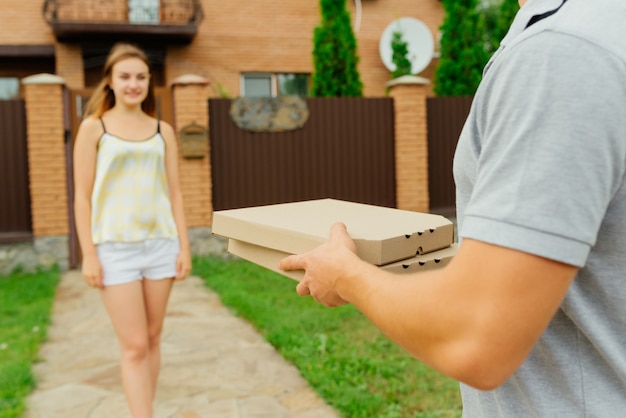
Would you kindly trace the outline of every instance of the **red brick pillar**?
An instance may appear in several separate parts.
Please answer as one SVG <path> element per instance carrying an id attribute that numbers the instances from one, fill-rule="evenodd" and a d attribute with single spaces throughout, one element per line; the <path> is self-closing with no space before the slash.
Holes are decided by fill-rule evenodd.
<path id="1" fill-rule="evenodd" d="M 426 100 L 429 90 L 429 80 L 415 76 L 403 76 L 389 82 L 390 96 L 394 99 L 395 129 L 396 196 L 397 206 L 400 209 L 422 212 L 429 212 L 428 167 L 427 119 L 426 108 Z"/>
<path id="2" fill-rule="evenodd" d="M 69 227 L 67 181 L 67 165 L 65 139 L 64 112 L 64 105 L 65 81 L 59 76 L 48 74 L 39 74 L 24 78 L 22 82 L 25 87 L 25 97 L 27 117 L 27 141 L 32 219 L 33 236 L 38 237 L 68 235 Z"/>
<path id="3" fill-rule="evenodd" d="M 172 84 L 174 107 L 175 126 L 178 141 L 180 178 L 188 227 L 211 227 L 213 210 L 212 205 L 212 194 L 210 152 L 208 137 L 205 151 L 202 156 L 184 157 L 183 152 L 183 145 L 181 141 L 181 131 L 191 124 L 205 128 L 208 133 L 209 116 L 208 111 L 209 81 L 203 77 L 191 75 L 185 75 L 175 79 Z"/>

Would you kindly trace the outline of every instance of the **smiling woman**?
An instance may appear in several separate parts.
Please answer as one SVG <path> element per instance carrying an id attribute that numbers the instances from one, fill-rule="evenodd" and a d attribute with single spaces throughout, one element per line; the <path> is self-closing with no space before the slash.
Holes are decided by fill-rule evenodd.
<path id="1" fill-rule="evenodd" d="M 91 287 L 98 288 L 120 342 L 122 381 L 133 418 L 151 417 L 160 366 L 160 337 L 167 304 L 173 281 L 185 279 L 191 268 L 190 251 L 178 174 L 178 152 L 174 129 L 167 123 L 155 118 L 156 103 L 148 56 L 140 49 L 130 44 L 118 44 L 110 51 L 104 66 L 104 76 L 87 105 L 85 118 L 79 128 L 74 146 L 75 222 L 83 256 L 82 273 L 86 283 Z"/>

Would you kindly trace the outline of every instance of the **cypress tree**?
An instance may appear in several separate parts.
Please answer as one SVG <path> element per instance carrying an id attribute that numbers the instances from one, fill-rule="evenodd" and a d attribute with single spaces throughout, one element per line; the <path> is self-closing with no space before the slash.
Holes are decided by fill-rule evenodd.
<path id="1" fill-rule="evenodd" d="M 490 1 L 483 1 L 479 8 L 479 12 L 483 21 L 485 34 L 485 43 L 487 52 L 490 56 L 499 46 L 501 41 L 506 34 L 516 14 L 519 10 L 518 0 L 492 0 Z"/>
<path id="2" fill-rule="evenodd" d="M 441 45 L 441 57 L 435 73 L 435 93 L 439 96 L 470 96 L 474 94 L 482 77 L 482 71 L 488 59 L 488 54 L 485 49 L 483 23 L 477 9 L 477 0 L 443 0 L 443 5 L 446 12 L 446 16 L 441 27 L 442 32 Z"/>
<path id="3" fill-rule="evenodd" d="M 362 97 L 362 83 L 357 69 L 358 59 L 356 52 L 357 44 L 352 28 L 350 16 L 346 7 L 346 0 L 320 0 L 320 4 L 322 19 L 320 25 L 314 29 L 314 42 L 313 57 L 314 67 L 312 95 L 319 97 Z"/>
<path id="4" fill-rule="evenodd" d="M 483 37 L 483 41 L 485 45 L 485 49 L 488 55 L 492 55 L 497 49 L 502 37 L 498 35 L 502 32 L 499 27 L 500 23 L 499 13 L 500 15 L 500 6 L 503 0 L 490 0 L 488 1 L 483 1 L 479 6 L 480 17 L 483 23 L 482 28 L 484 32 Z"/>
<path id="5" fill-rule="evenodd" d="M 497 32 L 494 33 L 494 37 L 500 41 L 506 34 L 515 16 L 519 10 L 519 5 L 518 0 L 502 0 L 499 10 L 498 17 Z"/>

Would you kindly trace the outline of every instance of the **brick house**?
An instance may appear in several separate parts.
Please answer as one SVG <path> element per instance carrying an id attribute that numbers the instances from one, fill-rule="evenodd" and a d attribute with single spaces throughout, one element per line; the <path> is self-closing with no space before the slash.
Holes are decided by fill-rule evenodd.
<path id="1" fill-rule="evenodd" d="M 59 262 L 62 267 L 67 266 L 68 237 L 72 232 L 68 224 L 69 192 L 66 182 L 66 155 L 62 145 L 64 133 L 64 90 L 87 91 L 97 83 L 106 53 L 115 41 L 124 40 L 136 43 L 146 50 L 151 57 L 156 85 L 171 102 L 160 104 L 174 110 L 165 117 L 177 128 L 193 122 L 208 125 L 207 99 L 220 96 L 237 97 L 258 90 L 270 95 L 280 95 L 281 80 L 292 78 L 308 81 L 312 72 L 313 29 L 320 23 L 319 0 L 214 1 L 210 0 L 23 0 L 19 2 L 0 0 L 0 100 L 21 96 L 26 102 L 31 205 L 34 249 L 26 245 L 42 265 Z M 395 19 L 405 16 L 417 18 L 427 26 L 435 40 L 444 14 L 440 0 L 347 0 L 357 40 L 360 72 L 366 98 L 387 96 L 389 72 L 380 58 L 379 40 L 384 29 Z M 212 214 L 210 188 L 201 182 L 209 181 L 210 159 L 180 160 L 188 223 L 196 252 L 206 252 Z M 396 99 L 397 124 L 404 124 L 401 131 L 416 135 L 411 129 L 424 130 L 424 121 L 414 121 L 403 112 L 406 106 L 423 107 L 422 98 L 433 94 L 430 85 L 424 84 L 416 95 L 414 86 L 400 86 L 390 94 Z M 427 205 L 411 202 L 411 197 L 402 204 L 402 193 L 398 194 L 398 207 L 428 211 Z M 437 62 L 435 57 L 419 76 L 432 80 Z M 398 187 L 402 188 L 403 177 L 401 165 L 397 174 Z M 0 255 L 0 272 L 3 258 L 21 258 L 12 253 Z M 0 251 L 19 251 L 0 244 Z M 55 246 L 63 249 L 50 251 Z"/>

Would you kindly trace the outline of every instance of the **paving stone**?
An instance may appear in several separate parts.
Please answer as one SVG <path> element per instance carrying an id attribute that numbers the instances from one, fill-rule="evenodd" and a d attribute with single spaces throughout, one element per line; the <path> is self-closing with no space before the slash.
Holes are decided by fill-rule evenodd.
<path id="1" fill-rule="evenodd" d="M 273 397 L 257 397 L 242 398 L 240 402 L 240 410 L 242 418 L 260 418 L 275 417 L 277 418 L 285 416 L 289 411 L 285 406 L 280 403 L 280 401 Z"/>
<path id="2" fill-rule="evenodd" d="M 174 286 L 165 320 L 162 339 L 162 367 L 156 396 L 154 418 L 338 418 L 339 414 L 325 403 L 308 385 L 293 365 L 282 358 L 271 345 L 264 340 L 248 322 L 234 316 L 221 303 L 217 294 L 204 286 L 201 278 L 192 277 Z M 98 292 L 86 286 L 77 270 L 65 273 L 58 287 L 47 341 L 41 348 L 39 355 L 42 361 L 33 366 L 38 388 L 27 397 L 27 410 L 21 418 L 131 418 L 121 384 L 118 343 Z"/>
<path id="3" fill-rule="evenodd" d="M 29 403 L 32 407 L 33 411 L 43 417 L 64 417 L 77 416 L 78 411 L 88 411 L 98 404 L 99 400 L 107 396 L 107 391 L 80 384 L 66 384 L 47 390 L 38 390 L 29 398 Z"/>
<path id="4" fill-rule="evenodd" d="M 295 392 L 290 393 L 284 396 L 280 399 L 283 404 L 291 411 L 304 411 L 313 409 L 318 408 L 323 405 L 323 402 L 316 394 L 309 390 L 300 390 Z"/>

